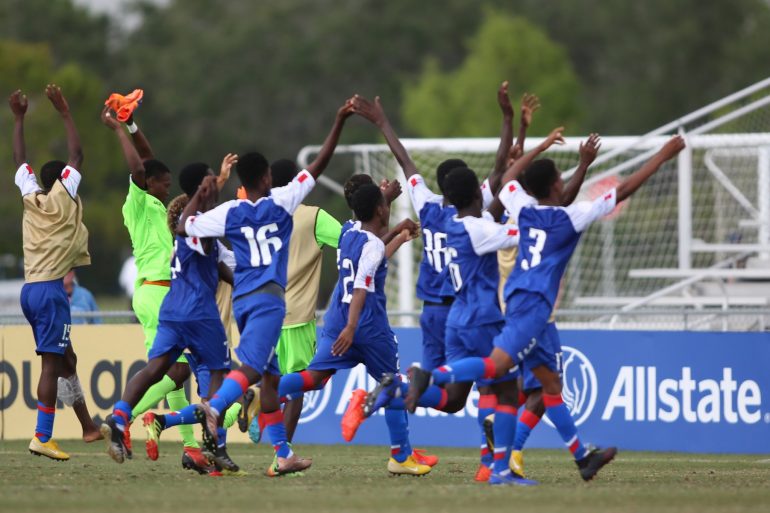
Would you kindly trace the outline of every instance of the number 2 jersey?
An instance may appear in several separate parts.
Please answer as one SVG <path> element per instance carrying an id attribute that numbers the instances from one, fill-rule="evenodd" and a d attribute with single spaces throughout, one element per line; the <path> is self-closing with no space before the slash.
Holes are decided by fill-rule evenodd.
<path id="1" fill-rule="evenodd" d="M 360 224 L 355 224 L 341 235 L 339 247 L 339 275 L 329 307 L 324 317 L 323 336 L 335 339 L 347 324 L 350 306 L 354 289 L 365 289 L 367 293 L 354 338 L 354 343 L 365 343 L 388 337 L 392 340 L 393 335 L 388 320 L 386 308 L 385 282 L 388 268 L 385 256 L 385 246 L 382 240 L 371 232 L 361 229 Z"/>
<path id="2" fill-rule="evenodd" d="M 207 212 L 187 219 L 185 225 L 185 230 L 188 236 L 203 237 L 219 237 L 224 236 L 231 242 L 236 262 L 234 273 L 234 299 L 254 291 L 270 282 L 274 282 L 285 290 L 287 281 L 288 249 L 293 226 L 292 214 L 315 185 L 315 180 L 307 170 L 303 170 L 287 186 L 272 189 L 271 194 L 254 202 L 247 200 L 233 200 L 226 202 Z"/>
<path id="3" fill-rule="evenodd" d="M 616 189 L 611 189 L 593 201 L 580 201 L 566 207 L 539 205 L 536 199 L 528 195 L 517 180 L 504 185 L 500 193 L 500 200 L 518 225 L 520 234 L 519 251 L 514 268 L 504 287 L 504 296 L 507 302 L 515 292 L 521 290 L 541 294 L 553 309 L 558 294 L 560 282 L 570 259 L 579 241 L 581 235 L 593 222 L 610 213 L 616 207 Z"/>
<path id="4" fill-rule="evenodd" d="M 462 218 L 455 216 L 449 221 L 446 228 L 450 257 L 449 272 L 454 289 L 455 300 L 451 307 L 447 321 L 447 326 L 464 328 L 499 322 L 503 319 L 497 298 L 499 278 L 497 251 L 513 247 L 518 243 L 519 233 L 516 225 L 502 225 L 496 222 L 487 211 L 480 217 L 466 216 Z"/>

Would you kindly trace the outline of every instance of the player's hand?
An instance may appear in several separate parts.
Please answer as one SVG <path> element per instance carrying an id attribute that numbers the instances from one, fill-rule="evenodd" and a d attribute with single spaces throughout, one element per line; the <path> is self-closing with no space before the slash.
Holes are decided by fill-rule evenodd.
<path id="1" fill-rule="evenodd" d="M 563 135 L 564 127 L 558 127 L 551 131 L 551 132 L 543 143 L 546 150 L 555 144 L 563 145 L 565 142 Z"/>
<path id="2" fill-rule="evenodd" d="M 402 191 L 401 183 L 397 180 L 389 181 L 387 179 L 383 179 L 380 184 L 380 188 L 387 203 L 390 204 L 397 198 L 401 195 Z"/>
<path id="3" fill-rule="evenodd" d="M 13 113 L 16 118 L 23 118 L 27 112 L 28 104 L 28 100 L 26 95 L 22 94 L 21 90 L 17 90 L 11 94 L 9 98 L 9 105 Z"/>
<path id="4" fill-rule="evenodd" d="M 354 106 L 353 102 L 357 95 L 346 100 L 343 106 L 338 109 L 337 114 L 337 119 L 344 120 L 351 116 L 354 112 Z"/>
<path id="5" fill-rule="evenodd" d="M 376 97 L 373 103 L 361 96 L 356 95 L 353 100 L 353 108 L 355 113 L 363 117 L 372 123 L 379 126 L 387 119 L 386 117 L 380 101 L 380 96 Z"/>
<path id="6" fill-rule="evenodd" d="M 416 238 L 419 234 L 420 225 L 411 219 L 404 219 L 396 225 L 395 230 L 399 232 L 399 235 L 403 235 L 405 238 L 405 242 Z"/>
<path id="7" fill-rule="evenodd" d="M 669 140 L 661 149 L 658 153 L 665 159 L 663 160 L 668 160 L 674 157 L 679 153 L 686 147 L 686 143 L 681 135 L 676 135 Z"/>
<path id="8" fill-rule="evenodd" d="M 595 133 L 591 133 L 588 139 L 585 143 L 581 142 L 579 146 L 579 157 L 580 165 L 586 167 L 590 165 L 595 159 L 601 146 L 601 140 L 599 135 Z"/>
<path id="9" fill-rule="evenodd" d="M 238 160 L 238 155 L 229 153 L 224 157 L 220 167 L 220 172 L 217 178 L 217 187 L 220 191 L 222 189 L 229 178 L 231 174 L 231 169 L 233 165 L 237 164 Z"/>
<path id="10" fill-rule="evenodd" d="M 200 201 L 204 202 L 209 199 L 215 194 L 217 190 L 216 183 L 217 177 L 211 175 L 204 177 L 204 178 L 201 184 L 198 189 L 197 194 L 200 195 Z"/>
<path id="11" fill-rule="evenodd" d="M 120 129 L 120 122 L 118 122 L 115 116 L 111 111 L 109 106 L 104 106 L 100 117 L 103 124 L 112 130 L 116 130 Z"/>
<path id="12" fill-rule="evenodd" d="M 540 103 L 539 99 L 536 95 L 525 93 L 522 98 L 521 103 L 521 124 L 526 127 L 530 127 L 534 112 L 540 108 Z"/>
<path id="13" fill-rule="evenodd" d="M 340 333 L 338 337 L 332 346 L 331 351 L 333 356 L 341 356 L 347 352 L 352 345 L 355 328 L 348 326 L 346 326 Z"/>
<path id="14" fill-rule="evenodd" d="M 69 114 L 69 108 L 68 104 L 61 91 L 60 87 L 54 84 L 47 84 L 45 91 L 46 95 L 49 99 L 55 108 L 61 115 L 65 115 Z"/>
<path id="15" fill-rule="evenodd" d="M 498 90 L 497 95 L 498 104 L 504 117 L 512 119 L 514 114 L 513 110 L 508 93 L 509 81 L 504 81 L 501 85 Z"/>

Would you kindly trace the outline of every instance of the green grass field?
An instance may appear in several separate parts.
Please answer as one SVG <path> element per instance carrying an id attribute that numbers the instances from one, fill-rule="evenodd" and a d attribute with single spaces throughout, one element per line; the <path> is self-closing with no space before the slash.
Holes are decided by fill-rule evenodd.
<path id="1" fill-rule="evenodd" d="M 103 443 L 85 445 L 78 441 L 65 441 L 60 445 L 73 456 L 69 462 L 60 463 L 29 455 L 26 442 L 0 442 L 0 511 L 175 511 L 181 513 L 204 511 L 272 512 L 303 511 L 312 513 L 349 511 L 458 512 L 509 511 L 568 512 L 642 511 L 667 512 L 706 512 L 769 511 L 770 507 L 770 460 L 755 456 L 623 452 L 594 482 L 583 484 L 565 451 L 530 450 L 525 455 L 529 475 L 542 483 L 536 488 L 495 488 L 473 482 L 477 459 L 476 450 L 433 448 L 442 460 L 428 477 L 390 477 L 385 468 L 386 447 L 338 446 L 302 446 L 300 454 L 314 457 L 314 467 L 303 476 L 271 479 L 261 475 L 271 459 L 268 446 L 232 445 L 230 454 L 250 475 L 243 477 L 202 477 L 180 468 L 180 447 L 173 443 L 161 444 L 161 457 L 156 463 L 146 459 L 140 445 L 134 460 L 118 466 L 103 453 Z"/>

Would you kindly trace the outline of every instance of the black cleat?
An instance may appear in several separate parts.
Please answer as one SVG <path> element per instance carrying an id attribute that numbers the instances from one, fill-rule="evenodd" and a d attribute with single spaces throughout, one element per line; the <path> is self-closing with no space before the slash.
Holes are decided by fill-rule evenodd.
<path id="1" fill-rule="evenodd" d="M 239 466 L 230 458 L 226 450 L 225 446 L 218 446 L 215 451 L 207 451 L 203 454 L 212 461 L 218 470 L 219 470 L 234 474 L 238 474 L 240 470 Z"/>
<path id="2" fill-rule="evenodd" d="M 605 449 L 594 448 L 590 450 L 586 456 L 580 460 L 576 461 L 578 467 L 582 478 L 585 481 L 589 481 L 593 479 L 601 468 L 613 460 L 617 453 L 617 447 L 610 447 Z"/>
<path id="3" fill-rule="evenodd" d="M 255 393 L 253 388 L 249 387 L 243 396 L 242 401 L 242 407 L 238 415 L 238 425 L 239 429 L 242 433 L 246 433 L 248 431 L 251 420 L 249 417 L 248 412 L 249 408 L 255 397 Z"/>
<path id="4" fill-rule="evenodd" d="M 126 457 L 127 451 L 124 431 L 120 429 L 112 415 L 109 415 L 100 427 L 100 431 L 104 438 L 107 444 L 107 451 L 110 457 L 117 463 L 123 463 Z M 124 429 L 128 429 L 127 425 Z"/>
<path id="5" fill-rule="evenodd" d="M 383 373 L 382 378 L 373 390 L 367 394 L 363 405 L 364 417 L 369 417 L 381 408 L 386 407 L 396 396 L 396 392 L 399 391 L 399 381 L 393 373 Z"/>
<path id="6" fill-rule="evenodd" d="M 413 414 L 417 407 L 417 404 L 420 398 L 431 384 L 432 380 L 432 373 L 424 370 L 416 366 L 409 367 L 408 373 L 410 381 L 407 395 L 405 399 L 406 410 Z"/>
<path id="7" fill-rule="evenodd" d="M 205 449 L 211 453 L 216 453 L 218 439 L 216 433 L 218 418 L 207 404 L 203 403 L 198 405 L 195 411 L 195 417 L 202 427 L 202 436 Z"/>
<path id="8" fill-rule="evenodd" d="M 493 413 L 484 418 L 483 425 L 484 434 L 486 438 L 487 446 L 491 454 L 494 454 L 494 421 L 495 417 Z"/>

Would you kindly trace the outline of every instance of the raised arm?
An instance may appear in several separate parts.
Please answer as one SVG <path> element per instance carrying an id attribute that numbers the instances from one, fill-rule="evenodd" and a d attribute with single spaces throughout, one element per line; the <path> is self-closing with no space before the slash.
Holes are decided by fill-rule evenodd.
<path id="1" fill-rule="evenodd" d="M 142 161 L 155 158 L 154 153 L 148 140 L 143 132 L 136 123 L 132 114 L 126 121 L 126 126 L 129 131 L 134 145 Z"/>
<path id="2" fill-rule="evenodd" d="M 197 191 L 187 204 L 182 213 L 176 227 L 175 233 L 183 236 L 187 236 L 185 226 L 188 218 L 195 215 L 202 210 L 201 206 L 212 201 L 217 192 L 216 183 L 216 177 L 212 176 L 206 176 L 203 180 Z"/>
<path id="3" fill-rule="evenodd" d="M 579 164 L 575 172 L 564 187 L 562 194 L 562 206 L 566 206 L 572 203 L 577 196 L 585 178 L 588 167 L 592 164 L 597 155 L 601 145 L 601 141 L 599 135 L 595 133 L 591 133 L 588 139 L 585 143 L 581 142 L 579 148 Z"/>
<path id="4" fill-rule="evenodd" d="M 13 145 L 13 156 L 17 168 L 27 162 L 26 157 L 26 152 L 23 127 L 24 119 L 28 106 L 28 101 L 26 95 L 23 95 L 19 89 L 9 96 L 9 105 L 14 116 Z"/>
<path id="5" fill-rule="evenodd" d="M 102 112 L 101 117 L 102 123 L 114 132 L 119 139 L 124 156 L 129 168 L 133 182 L 142 189 L 146 189 L 145 170 L 143 165 L 143 161 L 123 128 L 111 112 L 109 107 L 105 106 Z"/>
<path id="6" fill-rule="evenodd" d="M 685 148 L 685 140 L 678 135 L 673 137 L 651 158 L 639 169 L 626 178 L 616 189 L 616 202 L 618 203 L 626 199 L 632 194 L 666 162 L 674 157 Z"/>
<path id="7" fill-rule="evenodd" d="M 546 139 L 535 148 L 514 161 L 513 165 L 507 169 L 502 179 L 502 185 L 512 180 L 518 180 L 521 174 L 539 155 L 547 150 L 554 144 L 563 145 L 565 142 L 563 136 L 564 127 L 558 127 L 551 132 Z"/>
<path id="8" fill-rule="evenodd" d="M 328 164 L 335 150 L 346 119 L 353 114 L 352 98 L 346 101 L 345 103 L 337 112 L 334 123 L 316 158 L 306 168 L 315 180 L 322 173 Z"/>
<path id="9" fill-rule="evenodd" d="M 405 243 L 419 236 L 419 224 L 409 219 L 405 219 L 396 225 L 396 227 L 385 234 L 382 239 L 386 246 L 385 251 L 385 258 L 388 259 Z"/>
<path id="10" fill-rule="evenodd" d="M 514 112 L 508 94 L 508 81 L 504 81 L 498 90 L 497 98 L 503 117 L 499 144 L 496 156 L 495 166 L 493 171 L 488 178 L 490 188 L 493 193 L 497 191 L 501 184 L 501 178 L 505 171 L 509 152 L 512 145 Z"/>
<path id="11" fill-rule="evenodd" d="M 418 172 L 414 163 L 393 129 L 387 117 L 381 104 L 379 96 L 375 98 L 373 103 L 360 96 L 356 96 L 353 101 L 355 113 L 360 115 L 378 127 L 382 133 L 392 153 L 403 170 L 407 179 Z"/>
<path id="12" fill-rule="evenodd" d="M 62 117 L 66 131 L 68 152 L 68 164 L 78 170 L 82 175 L 81 165 L 84 158 L 80 139 L 68 106 L 67 102 L 62 93 L 60 87 L 54 84 L 50 84 L 45 88 L 46 95 Z"/>
<path id="13" fill-rule="evenodd" d="M 526 93 L 522 96 L 521 107 L 521 115 L 518 136 L 516 142 L 516 146 L 523 149 L 526 136 L 526 132 L 531 123 L 534 112 L 540 108 L 540 102 L 538 96 Z"/>

